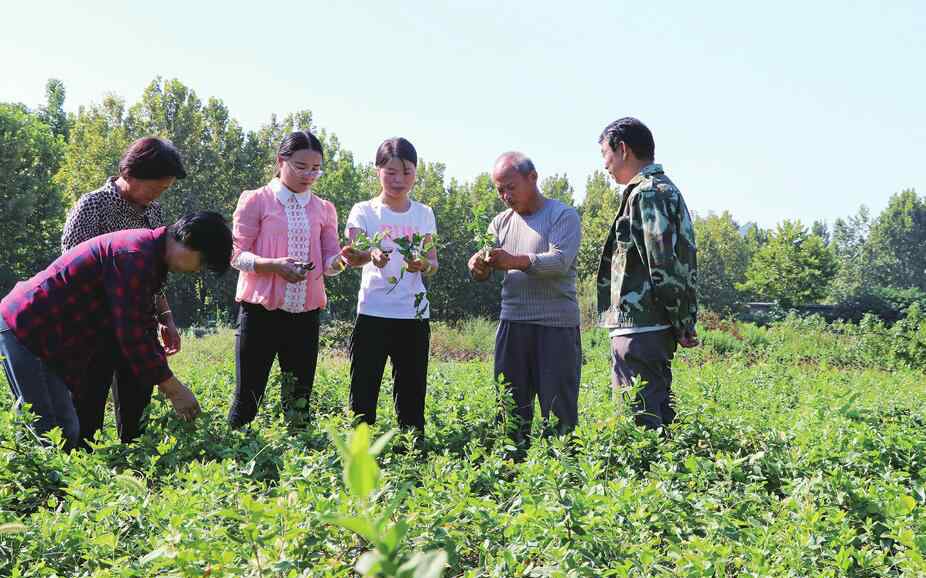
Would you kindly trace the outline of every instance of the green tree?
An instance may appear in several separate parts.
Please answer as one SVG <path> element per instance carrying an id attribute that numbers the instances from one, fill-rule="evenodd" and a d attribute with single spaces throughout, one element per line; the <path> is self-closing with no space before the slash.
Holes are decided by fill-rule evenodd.
<path id="1" fill-rule="evenodd" d="M 558 200 L 570 206 L 575 206 L 574 190 L 565 174 L 561 176 L 558 173 L 543 179 L 540 184 L 540 188 L 542 192 L 546 197 Z"/>
<path id="2" fill-rule="evenodd" d="M 710 214 L 706 217 L 696 216 L 694 220 L 698 253 L 698 299 L 706 308 L 725 314 L 732 312 L 736 304 L 744 299 L 744 293 L 736 287 L 746 281 L 746 274 L 752 255 L 752 247 L 729 212 L 725 212 L 720 215 Z"/>
<path id="3" fill-rule="evenodd" d="M 766 243 L 757 251 L 746 272 L 746 281 L 736 288 L 742 291 L 748 291 L 763 299 L 776 301 L 785 306 L 816 302 L 826 296 L 829 285 L 836 270 L 836 260 L 834 255 L 819 236 L 810 233 L 800 221 L 786 221 L 779 224 Z"/>
<path id="4" fill-rule="evenodd" d="M 811 232 L 815 235 L 819 236 L 823 240 L 825 245 L 829 246 L 831 242 L 831 235 L 830 230 L 828 225 L 825 221 L 819 220 L 815 220 L 811 227 Z"/>
<path id="5" fill-rule="evenodd" d="M 834 301 L 843 302 L 863 293 L 868 293 L 874 287 L 875 283 L 872 275 L 864 274 L 868 266 L 866 244 L 872 223 L 869 210 L 863 205 L 856 214 L 845 219 L 838 219 L 834 222 L 831 245 L 837 260 L 837 272 L 831 285 L 830 296 Z"/>
<path id="6" fill-rule="evenodd" d="M 0 294 L 4 294 L 18 281 L 29 277 L 46 266 L 57 256 L 63 217 L 61 191 L 52 178 L 60 163 L 63 152 L 62 142 L 42 120 L 40 115 L 31 112 L 22 105 L 5 103 L 0 103 L 0 238 L 4 239 L 0 245 Z"/>
<path id="7" fill-rule="evenodd" d="M 80 108 L 69 131 L 69 136 L 60 170 L 55 176 L 56 182 L 61 186 L 66 205 L 70 206 L 83 194 L 101 187 L 107 177 L 118 173 L 118 161 L 130 142 L 124 123 L 125 106 L 123 101 L 112 94 L 103 99 L 101 104 Z"/>
<path id="8" fill-rule="evenodd" d="M 413 195 L 416 199 L 430 206 L 434 212 L 438 230 L 440 271 L 427 281 L 429 298 L 432 305 L 432 316 L 445 320 L 456 320 L 474 316 L 497 317 L 500 306 L 500 274 L 494 274 L 488 282 L 479 283 L 471 279 L 466 265 L 470 256 L 478 249 L 467 226 L 474 217 L 474 206 L 485 206 L 489 220 L 504 208 L 498 198 L 487 174 L 481 174 L 473 182 L 460 185 L 454 181 L 447 185 L 445 179 L 445 166 L 441 163 L 426 163 L 419 160 L 418 179 Z"/>
<path id="9" fill-rule="evenodd" d="M 865 273 L 879 279 L 882 285 L 904 288 L 915 287 L 926 292 L 926 199 L 920 198 L 912 188 L 892 196 L 887 206 L 872 226 L 865 249 L 868 266 Z"/>
<path id="10" fill-rule="evenodd" d="M 618 189 L 612 184 L 609 175 L 597 169 L 586 181 L 586 196 L 578 209 L 582 224 L 582 238 L 577 257 L 577 271 L 580 279 L 590 279 L 596 275 L 603 245 L 606 239 L 619 207 L 620 199 Z"/>
<path id="11" fill-rule="evenodd" d="M 66 95 L 66 91 L 63 82 L 58 79 L 50 79 L 46 85 L 46 106 L 41 109 L 40 114 L 41 118 L 50 128 L 55 135 L 60 137 L 66 141 L 68 137 L 70 122 L 67 115 L 63 109 Z"/>

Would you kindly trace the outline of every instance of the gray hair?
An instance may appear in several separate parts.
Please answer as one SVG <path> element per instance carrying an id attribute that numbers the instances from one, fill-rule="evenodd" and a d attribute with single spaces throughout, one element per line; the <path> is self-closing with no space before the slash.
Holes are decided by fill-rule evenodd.
<path id="1" fill-rule="evenodd" d="M 496 159 L 495 167 L 503 163 L 509 163 L 517 172 L 523 176 L 527 176 L 528 175 L 536 170 L 534 164 L 531 159 L 522 153 L 517 151 L 510 151 L 502 154 Z"/>

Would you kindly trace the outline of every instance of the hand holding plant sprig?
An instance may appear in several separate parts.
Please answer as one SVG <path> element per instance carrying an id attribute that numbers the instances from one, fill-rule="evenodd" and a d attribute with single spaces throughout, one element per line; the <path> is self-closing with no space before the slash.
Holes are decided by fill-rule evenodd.
<path id="1" fill-rule="evenodd" d="M 379 232 L 370 237 L 361 229 L 352 229 L 353 238 L 348 238 L 348 242 L 343 251 L 344 256 L 352 267 L 360 267 L 371 261 L 379 268 L 383 268 L 388 263 L 390 251 L 385 250 L 382 244 L 387 236 L 384 232 Z"/>
<path id="2" fill-rule="evenodd" d="M 404 277 L 406 271 L 412 273 L 419 272 L 426 273 L 433 267 L 427 257 L 436 249 L 436 235 L 423 235 L 415 233 L 409 237 L 398 237 L 393 239 L 398 251 L 405 259 L 398 277 L 392 276 L 387 280 L 393 285 L 386 294 L 392 291 Z"/>
<path id="3" fill-rule="evenodd" d="M 467 225 L 468 230 L 473 234 L 473 240 L 479 245 L 483 260 L 488 259 L 491 249 L 495 248 L 497 241 L 494 234 L 487 230 L 490 220 L 486 205 L 481 203 L 474 207 L 473 212 L 473 217 Z"/>
<path id="4" fill-rule="evenodd" d="M 493 248 L 497 246 L 497 240 L 494 234 L 487 230 L 490 220 L 486 205 L 481 203 L 475 206 L 473 210 L 473 217 L 467 225 L 469 232 L 473 234 L 473 241 L 477 243 L 479 247 L 478 251 L 471 257 L 468 264 L 471 272 L 476 280 L 486 280 L 491 272 L 491 267 L 487 261 Z"/>

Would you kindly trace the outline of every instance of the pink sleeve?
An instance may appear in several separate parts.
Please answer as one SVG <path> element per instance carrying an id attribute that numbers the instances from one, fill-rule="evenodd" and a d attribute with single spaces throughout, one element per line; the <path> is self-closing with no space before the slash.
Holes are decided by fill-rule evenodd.
<path id="1" fill-rule="evenodd" d="M 247 252 L 251 251 L 260 232 L 261 208 L 259 195 L 254 194 L 258 191 L 245 191 L 240 195 L 233 217 L 233 242 L 232 263 L 237 262 L 242 252 Z"/>
<path id="2" fill-rule="evenodd" d="M 330 201 L 324 201 L 325 215 L 322 223 L 320 232 L 322 257 L 323 262 L 326 266 L 332 257 L 340 252 L 339 232 L 338 225 L 336 208 Z"/>

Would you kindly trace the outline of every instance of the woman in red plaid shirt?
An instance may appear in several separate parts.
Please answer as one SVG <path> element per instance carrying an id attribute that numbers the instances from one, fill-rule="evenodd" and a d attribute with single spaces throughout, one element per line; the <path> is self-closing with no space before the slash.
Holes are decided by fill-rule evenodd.
<path id="1" fill-rule="evenodd" d="M 0 301 L 0 356 L 18 407 L 28 402 L 37 418 L 34 428 L 39 435 L 55 427 L 62 428 L 67 447 L 74 447 L 79 442 L 80 424 L 71 398 L 79 398 L 88 363 L 109 343 L 116 343 L 137 383 L 156 383 L 181 418 L 189 420 L 199 414 L 199 405 L 191 391 L 174 377 L 167 364 L 165 352 L 155 333 L 154 297 L 161 291 L 168 272 L 197 272 L 204 266 L 220 274 L 229 268 L 232 244 L 231 233 L 223 217 L 215 212 L 201 212 L 185 216 L 169 227 L 125 230 L 93 238 L 64 253 L 45 270 L 17 286 Z"/>

